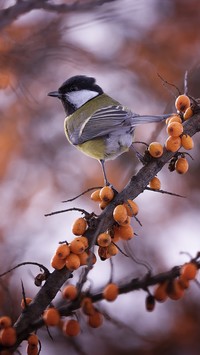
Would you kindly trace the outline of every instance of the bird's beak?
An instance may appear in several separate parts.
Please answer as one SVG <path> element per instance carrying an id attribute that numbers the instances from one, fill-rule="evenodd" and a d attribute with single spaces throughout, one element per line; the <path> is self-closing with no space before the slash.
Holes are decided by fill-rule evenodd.
<path id="1" fill-rule="evenodd" d="M 52 91 L 54 92 L 49 92 L 47 95 L 49 96 L 61 98 L 61 94 L 57 91 Z"/>

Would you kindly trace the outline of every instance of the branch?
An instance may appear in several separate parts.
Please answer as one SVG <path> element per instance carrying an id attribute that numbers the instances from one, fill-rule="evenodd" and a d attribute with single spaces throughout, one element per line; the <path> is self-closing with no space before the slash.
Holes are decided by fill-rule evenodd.
<path id="1" fill-rule="evenodd" d="M 34 10 L 43 10 L 62 14 L 67 13 L 74 11 L 80 11 L 82 12 L 91 10 L 106 3 L 117 1 L 115 0 L 98 0 L 96 1 L 92 0 L 86 3 L 80 3 L 76 1 L 72 4 L 51 4 L 46 0 L 23 0 L 16 2 L 16 4 L 0 11 L 0 30 L 9 25 L 19 17 Z"/>

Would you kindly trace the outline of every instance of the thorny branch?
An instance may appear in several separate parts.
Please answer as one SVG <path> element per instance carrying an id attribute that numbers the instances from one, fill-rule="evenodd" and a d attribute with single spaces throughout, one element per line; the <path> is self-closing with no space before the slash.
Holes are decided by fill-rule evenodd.
<path id="1" fill-rule="evenodd" d="M 138 195 L 144 191 L 149 182 L 163 167 L 173 156 L 175 154 L 164 149 L 164 153 L 160 159 L 153 159 L 147 164 L 134 176 L 131 179 L 122 192 L 116 195 L 114 199 L 95 221 L 95 225 L 90 228 L 85 232 L 90 242 L 90 246 L 94 245 L 96 238 L 99 233 L 103 232 L 111 227 L 113 223 L 112 213 L 115 206 L 129 199 L 135 199 Z M 43 322 L 40 316 L 52 301 L 62 286 L 71 276 L 71 272 L 64 267 L 61 271 L 56 270 L 51 273 L 45 283 L 32 302 L 20 316 L 15 325 L 18 337 L 17 338 L 17 342 L 14 348 L 16 349 L 19 345 L 27 336 L 29 332 L 42 326 Z M 147 289 L 147 287 L 170 278 L 174 278 L 178 276 L 180 272 L 180 267 L 176 267 L 166 273 L 153 276 L 148 273 L 143 279 L 135 279 L 130 281 L 125 284 L 120 286 L 120 294 L 139 289 Z M 191 136 L 200 131 L 200 114 L 198 113 L 184 123 L 184 133 Z M 68 315 L 73 311 L 79 308 L 80 304 L 80 299 L 76 302 L 60 309 L 61 315 Z M 90 296 L 96 302 L 102 299 L 102 292 Z M 198 268 L 200 266 L 198 260 Z"/>

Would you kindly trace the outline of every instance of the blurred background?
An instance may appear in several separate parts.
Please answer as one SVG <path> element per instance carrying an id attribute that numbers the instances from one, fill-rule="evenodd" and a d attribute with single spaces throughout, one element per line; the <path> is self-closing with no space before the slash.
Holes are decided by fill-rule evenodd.
<path id="1" fill-rule="evenodd" d="M 88 194 L 67 205 L 60 202 L 78 194 L 90 187 L 102 185 L 103 179 L 98 162 L 82 154 L 68 143 L 63 132 L 64 111 L 59 101 L 47 96 L 48 92 L 55 90 L 69 77 L 79 74 L 94 76 L 107 94 L 141 114 L 161 114 L 175 111 L 174 101 L 179 91 L 173 86 L 165 84 L 161 78 L 183 90 L 184 76 L 187 69 L 189 94 L 197 98 L 199 94 L 200 78 L 200 35 L 199 31 L 200 5 L 199 0 L 126 0 L 100 1 L 79 0 L 74 10 L 65 11 L 30 10 L 15 19 L 9 12 L 0 17 L 0 185 L 1 206 L 0 229 L 0 267 L 1 273 L 22 261 L 35 261 L 43 264 L 51 270 L 50 260 L 60 240 L 72 240 L 71 225 L 78 213 L 65 213 L 45 218 L 44 213 L 75 206 L 99 213 L 98 207 L 91 201 Z M 200 288 L 194 282 L 181 300 L 157 304 L 154 312 L 148 313 L 145 309 L 145 291 L 139 291 L 120 296 L 113 304 L 102 302 L 97 306 L 108 316 L 103 326 L 97 330 L 89 329 L 83 316 L 79 314 L 82 331 L 81 335 L 75 339 L 64 338 L 59 331 L 53 331 L 54 343 L 45 330 L 38 331 L 42 344 L 42 354 L 111 354 L 152 354 L 194 355 L 199 354 L 200 310 L 199 304 Z M 193 258 L 200 249 L 199 234 L 200 170 L 198 134 L 194 137 L 195 147 L 189 160 L 190 168 L 187 174 L 183 176 L 169 172 L 167 166 L 158 174 L 163 189 L 186 196 L 184 199 L 152 192 L 145 192 L 136 199 L 139 206 L 139 217 L 142 228 L 133 220 L 133 226 L 138 236 L 129 243 L 129 249 L 133 255 L 151 265 L 153 272 L 158 273 L 189 260 L 189 256 L 179 252 L 188 252 Z M 19 269 L 0 279 L 0 313 L 10 315 L 15 321 L 19 314 L 22 295 L 21 284 L 22 278 L 27 297 L 33 297 L 38 291 L 32 280 L 39 270 L 28 266 Z M 132 151 L 106 164 L 109 181 L 120 191 L 141 166 Z M 114 259 L 114 281 L 124 282 L 128 279 L 143 276 L 146 272 L 146 268 L 119 253 Z M 151 124 L 137 128 L 136 139 L 149 143 L 154 139 L 164 144 L 166 133 L 164 124 L 158 125 Z M 93 291 L 98 290 L 108 282 L 110 275 L 110 261 L 98 262 L 89 275 Z M 1 0 L 0 11 L 13 6 L 13 14 L 20 7 L 21 1 Z M 73 4 L 73 0 L 50 0 L 50 5 Z M 86 10 L 81 6 L 92 3 Z M 71 282 L 77 282 L 78 273 Z M 26 353 L 22 344 L 21 353 Z M 137 146 L 138 150 L 143 151 L 143 147 Z"/>

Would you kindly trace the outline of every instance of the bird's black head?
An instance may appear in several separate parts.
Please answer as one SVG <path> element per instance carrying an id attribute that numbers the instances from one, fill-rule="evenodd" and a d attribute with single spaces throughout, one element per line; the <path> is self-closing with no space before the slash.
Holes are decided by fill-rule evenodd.
<path id="1" fill-rule="evenodd" d="M 66 111 L 67 115 L 71 114 L 90 100 L 95 97 L 104 93 L 100 86 L 96 85 L 94 78 L 82 75 L 78 75 L 72 77 L 67 80 L 59 87 L 58 91 L 48 93 L 49 96 L 57 97 L 61 100 Z"/>

